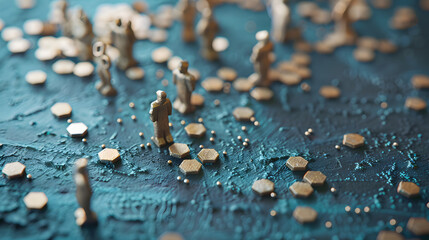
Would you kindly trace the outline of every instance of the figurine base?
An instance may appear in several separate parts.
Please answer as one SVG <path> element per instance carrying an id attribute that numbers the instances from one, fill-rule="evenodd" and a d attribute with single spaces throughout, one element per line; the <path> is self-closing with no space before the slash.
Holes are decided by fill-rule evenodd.
<path id="1" fill-rule="evenodd" d="M 117 94 L 117 90 L 111 86 L 105 86 L 100 82 L 99 81 L 96 85 L 96 88 L 100 93 L 101 94 L 105 96 L 116 96 Z"/>
<path id="2" fill-rule="evenodd" d="M 186 114 L 191 113 L 195 111 L 195 107 L 194 106 L 189 104 L 189 105 L 184 104 L 178 99 L 176 99 L 173 104 L 173 108 L 180 112 L 182 114 Z"/>
<path id="3" fill-rule="evenodd" d="M 271 85 L 271 80 L 269 79 L 264 80 L 266 81 L 261 81 L 261 79 L 258 73 L 252 73 L 248 78 L 248 80 L 254 85 L 252 86 L 267 87 Z"/>
<path id="4" fill-rule="evenodd" d="M 206 59 L 210 61 L 214 61 L 218 59 L 218 53 L 216 51 L 212 50 L 203 50 L 201 53 L 202 56 Z"/>
<path id="5" fill-rule="evenodd" d="M 83 209 L 84 208 L 77 208 L 75 212 L 76 224 L 81 227 L 83 227 L 93 225 L 97 225 L 97 216 L 95 212 L 91 212 L 91 216 L 89 217 L 88 217 Z"/>

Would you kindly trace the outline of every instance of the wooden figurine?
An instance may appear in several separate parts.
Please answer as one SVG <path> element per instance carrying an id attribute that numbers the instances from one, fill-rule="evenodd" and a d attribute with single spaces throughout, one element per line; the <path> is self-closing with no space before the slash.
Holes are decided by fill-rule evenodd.
<path id="1" fill-rule="evenodd" d="M 195 2 L 192 0 L 180 0 L 177 6 L 177 10 L 178 10 L 183 27 L 182 32 L 182 37 L 183 41 L 188 42 L 194 42 L 195 40 L 194 23 L 196 13 L 196 9 Z"/>
<path id="2" fill-rule="evenodd" d="M 203 10 L 203 12 L 202 16 L 197 26 L 197 30 L 202 39 L 202 47 L 201 52 L 202 56 L 208 60 L 217 60 L 218 58 L 218 54 L 213 48 L 213 42 L 216 36 L 218 29 L 218 25 L 214 19 L 213 17 L 212 10 L 208 7 Z"/>
<path id="3" fill-rule="evenodd" d="M 174 141 L 169 128 L 169 121 L 168 116 L 172 114 L 172 106 L 170 101 L 167 97 L 166 92 L 159 90 L 155 93 L 157 94 L 157 99 L 151 103 L 151 108 L 149 112 L 151 121 L 153 122 L 154 128 L 154 135 L 151 139 L 158 147 L 162 147 Z"/>
<path id="4" fill-rule="evenodd" d="M 50 19 L 50 23 L 60 25 L 61 31 L 63 36 L 68 37 L 72 37 L 72 28 L 70 18 L 70 14 L 68 11 L 68 2 L 65 0 L 59 0 L 52 3 L 51 8 Z"/>
<path id="5" fill-rule="evenodd" d="M 102 95 L 107 96 L 113 96 L 117 95 L 117 91 L 116 90 L 111 83 L 111 75 L 110 70 L 111 62 L 109 56 L 101 53 L 105 49 L 105 45 L 99 43 L 98 41 L 94 46 L 94 54 L 97 58 L 97 65 L 96 69 L 98 76 L 99 74 L 100 80 L 96 85 L 96 88 Z"/>
<path id="6" fill-rule="evenodd" d="M 78 56 L 80 60 L 85 61 L 92 60 L 92 43 L 94 36 L 92 29 L 92 25 L 88 18 L 83 9 L 79 8 L 74 15 L 72 33 L 77 49 L 78 47 L 79 54 Z"/>
<path id="7" fill-rule="evenodd" d="M 92 189 L 90 185 L 87 167 L 87 159 L 83 158 L 77 160 L 75 164 L 75 168 L 74 179 L 76 186 L 76 197 L 77 201 L 80 206 L 75 212 L 76 221 L 77 225 L 82 227 L 84 226 L 97 224 L 97 217 L 96 213 L 91 210 L 91 205 Z"/>
<path id="8" fill-rule="evenodd" d="M 286 5 L 287 0 L 272 0 L 271 5 L 271 9 L 272 25 L 271 34 L 274 41 L 277 42 L 281 43 L 286 41 L 287 32 L 289 27 L 290 19 L 291 21 L 290 9 L 287 4 Z"/>
<path id="9" fill-rule="evenodd" d="M 274 47 L 273 43 L 270 41 L 270 37 L 268 31 L 264 30 L 256 33 L 256 38 L 259 42 L 254 46 L 252 54 L 250 59 L 253 63 L 255 72 L 257 76 L 254 83 L 255 86 L 268 86 L 270 83 L 269 74 L 271 62 L 270 56 L 273 51 Z"/>
<path id="10" fill-rule="evenodd" d="M 178 111 L 183 114 L 191 113 L 191 112 L 195 111 L 195 107 L 191 103 L 191 98 L 193 90 L 195 89 L 196 81 L 195 77 L 188 72 L 188 61 L 181 61 L 180 66 L 173 71 L 173 82 L 176 86 L 177 92 L 177 97 L 173 104 L 174 109 Z"/>
<path id="11" fill-rule="evenodd" d="M 133 46 L 136 40 L 134 33 L 131 27 L 131 21 L 126 22 L 128 23 L 123 23 L 121 19 L 117 19 L 111 27 L 111 34 L 112 44 L 118 49 L 120 54 L 116 62 L 116 66 L 121 70 L 125 70 L 133 66 L 137 65 L 137 62 L 133 56 Z"/>
<path id="12" fill-rule="evenodd" d="M 334 6 L 332 13 L 332 17 L 335 22 L 335 29 L 334 36 L 339 39 L 339 41 L 347 45 L 352 45 L 356 41 L 357 35 L 352 25 L 353 22 L 351 16 L 350 10 L 353 4 L 354 4 L 354 0 L 339 0 Z"/>

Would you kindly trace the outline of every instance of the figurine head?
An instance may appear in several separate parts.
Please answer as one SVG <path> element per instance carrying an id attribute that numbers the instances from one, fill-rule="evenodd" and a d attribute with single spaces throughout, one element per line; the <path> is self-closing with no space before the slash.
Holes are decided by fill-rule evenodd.
<path id="1" fill-rule="evenodd" d="M 77 16 L 82 22 L 86 22 L 88 19 L 86 14 L 81 7 L 78 7 L 76 11 Z"/>
<path id="2" fill-rule="evenodd" d="M 210 18 L 212 17 L 212 11 L 210 7 L 205 7 L 202 12 L 203 17 Z"/>
<path id="3" fill-rule="evenodd" d="M 187 61 L 181 61 L 179 67 L 179 71 L 182 73 L 187 73 L 188 71 L 188 67 L 189 65 Z"/>
<path id="4" fill-rule="evenodd" d="M 111 67 L 111 63 L 110 58 L 106 55 L 102 55 L 100 59 L 101 65 L 104 69 L 109 69 Z"/>
<path id="5" fill-rule="evenodd" d="M 166 100 L 167 95 L 166 94 L 164 91 L 160 90 L 159 90 L 156 92 L 157 96 L 157 102 L 164 103 Z"/>
<path id="6" fill-rule="evenodd" d="M 85 158 L 82 158 L 78 159 L 75 163 L 75 171 L 78 173 L 83 173 L 87 172 L 87 168 L 88 160 Z"/>
<path id="7" fill-rule="evenodd" d="M 257 32 L 255 36 L 257 41 L 264 43 L 268 42 L 269 40 L 269 32 L 265 30 L 263 30 L 258 32 Z"/>
<path id="8" fill-rule="evenodd" d="M 106 45 L 105 43 L 101 41 L 98 41 L 94 43 L 93 48 L 93 55 L 96 57 L 100 57 L 105 54 L 106 49 Z"/>

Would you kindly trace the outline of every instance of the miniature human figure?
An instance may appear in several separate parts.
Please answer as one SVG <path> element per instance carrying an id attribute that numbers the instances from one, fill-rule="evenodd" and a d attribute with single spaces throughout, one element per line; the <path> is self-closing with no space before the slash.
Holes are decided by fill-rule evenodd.
<path id="1" fill-rule="evenodd" d="M 80 60 L 85 61 L 92 60 L 92 43 L 94 36 L 92 29 L 92 25 L 88 18 L 83 9 L 79 8 L 76 12 L 75 16 L 72 23 L 73 23 L 72 34 L 75 41 L 76 46 L 79 50 L 79 54 L 78 56 Z"/>
<path id="2" fill-rule="evenodd" d="M 186 42 L 195 42 L 194 21 L 196 13 L 196 9 L 195 4 L 193 0 L 180 0 L 177 6 L 183 26 L 182 35 L 182 39 Z"/>
<path id="3" fill-rule="evenodd" d="M 191 98 L 193 90 L 195 89 L 196 81 L 195 77 L 188 72 L 188 61 L 181 61 L 180 66 L 173 71 L 173 82 L 176 86 L 177 90 L 177 97 L 173 104 L 174 109 L 178 110 L 180 113 L 185 114 L 195 111 L 195 107 L 191 103 Z"/>
<path id="4" fill-rule="evenodd" d="M 112 86 L 111 81 L 111 74 L 109 68 L 110 70 L 111 62 L 109 56 L 105 55 L 101 55 L 97 61 L 97 65 L 96 70 L 98 74 L 100 77 L 100 81 L 97 82 L 96 87 L 96 88 L 102 95 L 107 96 L 115 96 L 118 94 L 117 93 L 116 89 Z"/>
<path id="5" fill-rule="evenodd" d="M 170 101 L 167 97 L 166 92 L 159 90 L 155 93 L 157 94 L 157 99 L 151 103 L 151 108 L 149 112 L 151 121 L 153 122 L 154 128 L 154 135 L 151 139 L 158 147 L 162 147 L 169 143 L 171 143 L 174 141 L 169 128 L 169 121 L 168 116 L 172 114 L 172 106 Z"/>
<path id="6" fill-rule="evenodd" d="M 202 17 L 199 22 L 197 26 L 197 30 L 202 39 L 202 47 L 201 52 L 202 56 L 208 60 L 214 60 L 218 59 L 218 54 L 213 48 L 213 42 L 216 36 L 218 29 L 218 25 L 214 19 L 213 16 L 211 9 L 207 7 L 203 11 Z"/>
<path id="7" fill-rule="evenodd" d="M 334 35 L 340 39 L 345 44 L 350 45 L 354 43 L 356 39 L 357 35 L 353 28 L 352 24 L 352 20 L 350 10 L 355 0 L 339 0 L 335 5 L 332 12 L 332 17 L 335 22 L 335 31 Z"/>
<path id="8" fill-rule="evenodd" d="M 68 4 L 66 0 L 59 0 L 57 1 L 52 3 L 52 9 L 50 15 L 50 22 L 54 24 L 59 24 L 61 28 L 62 35 L 66 37 L 72 37 L 72 33 L 71 26 L 70 17 L 68 11 Z"/>
<path id="9" fill-rule="evenodd" d="M 137 61 L 133 58 L 133 46 L 136 40 L 134 33 L 131 27 L 131 20 L 124 24 L 121 19 L 117 19 L 111 27 L 111 34 L 112 44 L 118 49 L 120 54 L 116 62 L 116 65 L 119 69 L 124 70 L 128 69 L 130 67 L 137 65 Z"/>
<path id="10" fill-rule="evenodd" d="M 257 32 L 256 37 L 258 43 L 254 46 L 252 54 L 250 58 L 253 63 L 255 72 L 258 75 L 253 85 L 260 86 L 268 86 L 270 83 L 269 74 L 271 62 L 270 55 L 274 48 L 273 44 L 270 40 L 269 32 L 265 30 Z"/>
<path id="11" fill-rule="evenodd" d="M 286 3 L 288 1 L 286 0 L 272 0 L 271 5 L 272 25 L 271 34 L 273 38 L 273 40 L 280 43 L 286 41 L 286 37 L 289 23 L 291 18 L 290 14 L 290 10 Z"/>
<path id="12" fill-rule="evenodd" d="M 97 217 L 96 213 L 91 210 L 91 205 L 92 189 L 90 185 L 87 167 L 87 159 L 81 158 L 76 161 L 75 166 L 74 180 L 76 185 L 76 197 L 77 201 L 80 206 L 75 212 L 76 222 L 78 226 L 84 226 L 93 224 L 97 224 Z"/>

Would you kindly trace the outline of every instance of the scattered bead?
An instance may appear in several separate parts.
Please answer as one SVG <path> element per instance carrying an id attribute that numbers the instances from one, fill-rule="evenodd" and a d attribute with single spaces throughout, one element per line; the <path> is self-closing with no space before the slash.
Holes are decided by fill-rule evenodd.
<path id="1" fill-rule="evenodd" d="M 313 129 L 311 128 L 310 127 L 307 131 L 310 133 L 313 133 Z"/>
<path id="2" fill-rule="evenodd" d="M 68 119 L 67 121 L 68 123 L 72 123 L 73 122 L 72 119 Z"/>
<path id="3" fill-rule="evenodd" d="M 211 136 L 209 140 L 212 142 L 214 142 L 214 138 L 212 137 Z"/>
<path id="4" fill-rule="evenodd" d="M 247 147 L 248 146 L 248 142 L 243 142 L 243 146 Z"/>
<path id="5" fill-rule="evenodd" d="M 397 226 L 395 230 L 397 233 L 401 233 L 403 230 L 404 229 L 400 226 Z"/>
<path id="6" fill-rule="evenodd" d="M 305 135 L 308 136 L 311 134 L 307 131 L 305 131 Z"/>
<path id="7" fill-rule="evenodd" d="M 364 212 L 366 213 L 370 212 L 370 207 L 366 206 L 364 208 Z"/>
<path id="8" fill-rule="evenodd" d="M 218 186 L 222 186 L 222 183 L 219 181 L 217 181 L 216 184 Z"/>
<path id="9" fill-rule="evenodd" d="M 325 227 L 329 229 L 332 228 L 332 222 L 328 221 L 325 222 Z"/>
<path id="10" fill-rule="evenodd" d="M 84 137 L 82 140 L 83 143 L 86 143 L 87 141 L 86 137 L 85 139 Z"/>
<path id="11" fill-rule="evenodd" d="M 122 123 L 122 119 L 120 118 L 118 118 L 117 121 L 120 125 Z"/>
<path id="12" fill-rule="evenodd" d="M 277 195 L 275 192 L 271 192 L 270 195 L 273 199 L 274 198 L 278 196 Z"/>
<path id="13" fill-rule="evenodd" d="M 138 118 L 134 115 L 132 115 L 131 118 L 132 120 L 136 120 Z"/>
<path id="14" fill-rule="evenodd" d="M 31 174 L 27 174 L 26 178 L 27 176 L 27 179 L 32 180 L 32 175 Z"/>
<path id="15" fill-rule="evenodd" d="M 351 207 L 350 206 L 346 206 L 345 209 L 346 212 L 350 212 L 351 211 Z"/>
<path id="16" fill-rule="evenodd" d="M 275 215 L 276 217 L 277 213 L 275 210 L 271 210 L 270 213 L 270 215 L 274 217 Z"/>
<path id="17" fill-rule="evenodd" d="M 242 126 L 241 129 L 242 131 L 246 131 L 247 130 L 246 126 Z"/>
<path id="18" fill-rule="evenodd" d="M 144 136 L 144 133 L 143 132 L 139 132 L 139 136 L 142 137 Z"/>
<path id="19" fill-rule="evenodd" d="M 169 126 L 170 127 L 174 126 L 173 125 L 170 121 Z"/>
<path id="20" fill-rule="evenodd" d="M 250 119 L 251 122 L 254 122 L 256 120 L 255 117 L 252 116 Z"/>
<path id="21" fill-rule="evenodd" d="M 392 226 L 396 225 L 397 221 L 395 219 L 391 219 L 389 222 L 390 225 Z"/>
<path id="22" fill-rule="evenodd" d="M 361 209 L 360 208 L 356 208 L 355 211 L 356 214 L 360 214 L 361 213 Z"/>
<path id="23" fill-rule="evenodd" d="M 105 144 L 102 144 L 101 147 L 102 148 L 104 149 L 106 146 Z"/>
<path id="24" fill-rule="evenodd" d="M 383 102 L 380 104 L 381 108 L 386 109 L 388 106 L 389 105 L 385 102 Z"/>
<path id="25" fill-rule="evenodd" d="M 396 142 L 395 142 L 391 145 L 394 147 L 398 147 L 399 144 Z"/>
<path id="26" fill-rule="evenodd" d="M 182 181 L 186 184 L 189 184 L 190 180 L 189 182 L 189 179 L 184 179 L 184 181 Z"/>
<path id="27" fill-rule="evenodd" d="M 172 160 L 168 160 L 167 162 L 170 166 L 172 164 Z"/>
<path id="28" fill-rule="evenodd" d="M 203 118 L 198 118 L 198 122 L 201 122 L 199 123 L 203 122 Z"/>
<path id="29" fill-rule="evenodd" d="M 146 143 L 147 147 L 151 148 L 149 147 L 151 147 L 151 143 L 147 143 L 147 145 Z"/>
<path id="30" fill-rule="evenodd" d="M 340 150 L 342 148 L 338 145 L 335 145 L 335 149 Z"/>
<path id="31" fill-rule="evenodd" d="M 145 145 L 144 144 L 140 144 L 140 148 L 145 148 Z"/>
<path id="32" fill-rule="evenodd" d="M 220 100 L 216 99 L 215 101 L 214 99 L 214 105 L 216 106 L 220 105 Z"/>
<path id="33" fill-rule="evenodd" d="M 225 151 L 223 151 L 223 155 L 225 155 L 226 157 L 227 153 L 226 151 Z M 428 204 L 428 209 L 429 207 L 429 202 Z"/>
<path id="34" fill-rule="evenodd" d="M 213 130 L 211 130 L 211 134 L 214 135 L 217 133 Z"/>
<path id="35" fill-rule="evenodd" d="M 258 121 L 255 121 L 254 124 L 255 126 L 259 126 L 260 125 Z"/>
<path id="36" fill-rule="evenodd" d="M 134 108 L 135 106 L 136 105 L 132 102 L 130 102 L 129 105 L 130 108 Z"/>
<path id="37" fill-rule="evenodd" d="M 331 187 L 330 191 L 333 193 L 335 193 L 337 190 L 333 187 Z"/>
<path id="38" fill-rule="evenodd" d="M 181 125 L 185 125 L 186 124 L 185 120 L 181 120 L 180 124 L 181 122 Z"/>
<path id="39" fill-rule="evenodd" d="M 182 177 L 180 176 L 179 175 L 176 179 L 178 180 L 176 181 L 181 181 Z"/>
<path id="40" fill-rule="evenodd" d="M 244 141 L 246 142 L 248 142 L 251 141 L 247 138 L 246 137 Z"/>
<path id="41" fill-rule="evenodd" d="M 203 145 L 199 145 L 199 148 L 202 149 L 205 147 Z"/>
<path id="42" fill-rule="evenodd" d="M 242 139 L 242 137 L 241 136 L 237 136 L 237 139 L 241 141 Z"/>

